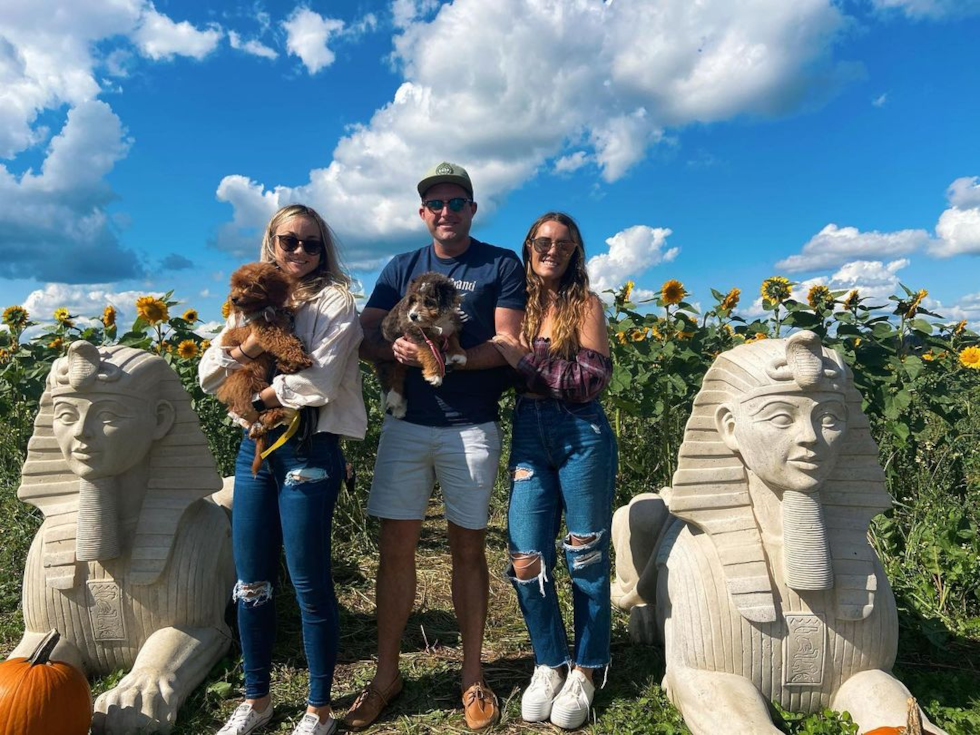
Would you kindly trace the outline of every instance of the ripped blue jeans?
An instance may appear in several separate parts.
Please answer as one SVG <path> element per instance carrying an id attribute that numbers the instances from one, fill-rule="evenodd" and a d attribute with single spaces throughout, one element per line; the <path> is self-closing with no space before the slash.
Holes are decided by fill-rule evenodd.
<path id="1" fill-rule="evenodd" d="M 518 396 L 514 412 L 510 468 L 512 480 L 508 519 L 509 546 L 512 559 L 507 575 L 514 584 L 538 665 L 557 667 L 570 662 L 589 669 L 608 666 L 610 655 L 611 621 L 609 541 L 617 460 L 616 439 L 598 401 L 578 405 L 552 399 L 534 399 Z M 573 588 L 574 649 L 571 657 L 552 574 L 557 560 L 556 543 L 563 511 L 567 530 L 562 545 Z M 518 579 L 514 564 L 526 565 L 538 557 L 541 561 L 539 574 L 531 579 Z"/>
<path id="2" fill-rule="evenodd" d="M 331 570 L 331 531 L 332 517 L 345 469 L 337 435 L 317 432 L 306 444 L 291 439 L 267 457 L 255 478 L 251 470 L 255 444 L 245 436 L 237 456 L 232 521 L 233 550 L 238 582 L 234 591 L 242 648 L 246 698 L 257 699 L 269 694 L 276 621 L 274 594 L 280 565 L 280 550 L 285 547 L 287 566 L 300 609 L 304 647 L 309 670 L 308 705 L 317 706 L 329 705 L 339 642 L 338 611 Z M 269 447 L 285 429 L 279 428 L 269 433 Z"/>

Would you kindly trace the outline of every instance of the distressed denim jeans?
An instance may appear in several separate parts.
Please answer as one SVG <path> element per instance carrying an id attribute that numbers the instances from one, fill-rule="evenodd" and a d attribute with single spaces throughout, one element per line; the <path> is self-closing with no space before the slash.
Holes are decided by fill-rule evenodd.
<path id="1" fill-rule="evenodd" d="M 242 648 L 246 698 L 261 698 L 269 693 L 276 618 L 273 592 L 277 584 L 281 549 L 285 547 L 287 566 L 300 608 L 304 646 L 309 672 L 308 703 L 314 707 L 329 704 L 339 641 L 338 612 L 331 571 L 331 531 L 332 517 L 345 469 L 337 435 L 319 432 L 302 444 L 293 438 L 269 455 L 254 478 L 251 469 L 255 444 L 245 436 L 237 456 L 232 520 L 234 556 L 238 581 L 234 590 Z M 269 432 L 269 447 L 285 429 Z"/>
<path id="2" fill-rule="evenodd" d="M 510 468 L 512 480 L 508 521 L 510 555 L 540 556 L 541 572 L 531 580 L 518 580 L 512 562 L 507 573 L 515 587 L 538 665 L 557 667 L 570 662 L 589 668 L 601 668 L 609 664 L 611 624 L 609 541 L 617 460 L 616 439 L 598 401 L 578 405 L 552 399 L 532 399 L 518 396 L 515 407 Z M 571 658 L 552 573 L 557 560 L 556 542 L 563 512 L 567 529 L 562 545 L 573 588 L 574 630 L 574 650 Z M 572 535 L 585 544 L 572 545 Z"/>

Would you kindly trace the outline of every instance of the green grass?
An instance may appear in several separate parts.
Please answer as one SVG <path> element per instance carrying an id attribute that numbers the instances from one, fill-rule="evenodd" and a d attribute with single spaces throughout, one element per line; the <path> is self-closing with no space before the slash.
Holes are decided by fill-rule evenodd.
<path id="1" fill-rule="evenodd" d="M 419 582 L 416 603 L 402 643 L 405 690 L 369 733 L 466 733 L 459 700 L 460 642 L 451 602 L 449 557 L 439 503 L 433 502 L 423 532 L 418 554 Z M 980 733 L 980 622 L 970 610 L 952 610 L 952 617 L 923 615 L 922 589 L 934 587 L 931 575 L 887 553 L 909 553 L 909 547 L 885 543 L 886 565 L 895 576 L 903 630 L 896 671 L 932 717 L 953 735 Z M 360 471 L 355 492 L 342 494 L 335 526 L 335 577 L 341 609 L 341 645 L 334 689 L 335 706 L 342 713 L 373 673 L 375 648 L 374 589 L 377 525 L 363 516 L 373 454 L 369 441 L 347 449 Z M 520 694 L 533 669 L 533 656 L 512 588 L 501 573 L 506 563 L 506 490 L 500 480 L 492 500 L 488 545 L 492 595 L 484 651 L 486 678 L 503 703 L 503 718 L 494 733 L 557 732 L 550 724 L 525 724 L 520 717 Z M 665 666 L 661 649 L 635 645 L 628 639 L 626 614 L 614 610 L 611 666 L 606 687 L 597 691 L 592 722 L 582 731 L 592 733 L 688 733 L 660 686 Z M 38 513 L 14 497 L 22 454 L 0 424 L 0 589 L 0 650 L 9 651 L 18 640 L 23 626 L 19 610 L 21 572 L 29 544 L 41 520 Z M 266 733 L 289 733 L 303 714 L 307 680 L 298 609 L 286 573 L 276 601 L 279 617 L 272 681 L 277 714 Z M 242 682 L 237 643 L 183 706 L 174 735 L 199 735 L 214 732 L 240 701 Z M 772 710 L 778 726 L 786 733 L 837 735 L 853 732 L 832 713 L 803 717 Z M 566 620 L 570 619 L 570 585 L 562 567 L 557 574 Z M 123 672 L 92 682 L 96 694 L 114 686 Z M 937 498 L 926 498 L 931 508 L 941 501 Z"/>

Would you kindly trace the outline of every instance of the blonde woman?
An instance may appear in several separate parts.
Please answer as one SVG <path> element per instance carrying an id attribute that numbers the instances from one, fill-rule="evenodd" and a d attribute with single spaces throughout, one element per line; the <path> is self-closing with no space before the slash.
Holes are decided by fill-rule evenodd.
<path id="1" fill-rule="evenodd" d="M 237 606 L 245 679 L 245 700 L 217 733 L 221 735 L 247 735 L 270 722 L 274 713 L 270 695 L 272 654 L 276 627 L 274 596 L 280 551 L 285 546 L 287 565 L 298 597 L 309 677 L 308 708 L 293 735 L 332 735 L 338 726 L 331 713 L 331 690 L 339 639 L 338 613 L 331 572 L 331 519 L 345 468 L 338 437 L 364 438 L 366 424 L 357 354 L 362 335 L 348 279 L 341 268 L 331 231 L 319 214 L 307 206 L 291 205 L 278 210 L 265 229 L 260 259 L 275 264 L 298 283 L 294 292 L 295 332 L 313 358 L 314 366 L 293 375 L 279 375 L 255 398 L 255 411 L 241 418 L 251 424 L 261 409 L 282 406 L 296 409 L 313 408 L 303 416 L 307 425 L 267 458 L 256 476 L 251 470 L 255 442 L 244 436 L 236 464 L 233 524 L 233 547 L 238 581 L 232 594 Z M 239 347 L 226 350 L 216 338 L 201 360 L 199 375 L 203 390 L 212 394 L 230 373 L 260 356 L 261 347 L 250 337 Z M 270 446 L 286 428 L 282 426 L 269 435 Z"/>
<path id="2" fill-rule="evenodd" d="M 514 413 L 510 467 L 512 479 L 508 528 L 511 565 L 508 575 L 515 587 L 534 650 L 536 666 L 531 682 L 522 698 L 522 717 L 531 722 L 547 720 L 567 730 L 579 727 L 587 720 L 594 693 L 593 672 L 609 665 L 611 620 L 609 539 L 617 458 L 617 444 L 597 397 L 607 385 L 612 371 L 603 307 L 598 297 L 589 290 L 582 239 L 576 223 L 566 214 L 551 211 L 534 222 L 523 244 L 528 296 L 521 340 L 501 334 L 493 342 L 521 377 Z M 556 561 L 556 543 L 563 511 L 568 532 L 562 543 L 573 588 L 574 644 L 570 653 L 552 574 Z"/>

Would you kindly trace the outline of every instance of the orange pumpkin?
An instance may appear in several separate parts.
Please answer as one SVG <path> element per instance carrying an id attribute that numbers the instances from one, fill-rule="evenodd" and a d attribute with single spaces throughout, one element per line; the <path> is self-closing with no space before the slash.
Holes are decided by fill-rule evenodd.
<path id="1" fill-rule="evenodd" d="M 38 645 L 29 658 L 18 657 L 0 663 L 0 735 L 88 735 L 92 717 L 92 701 L 88 682 L 80 671 L 67 663 L 50 661 L 49 658 L 61 635 L 53 629 Z"/>
<path id="2" fill-rule="evenodd" d="M 863 735 L 904 735 L 906 729 L 904 726 L 900 727 L 885 726 L 887 727 L 880 727 L 870 731 L 868 731 Z"/>

